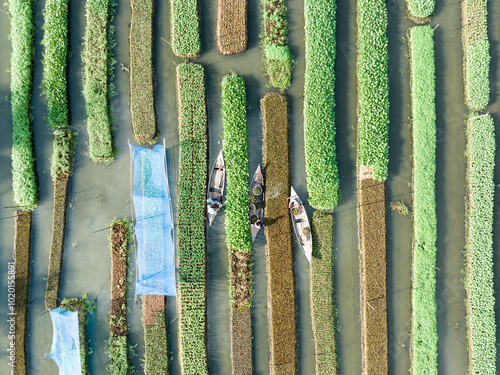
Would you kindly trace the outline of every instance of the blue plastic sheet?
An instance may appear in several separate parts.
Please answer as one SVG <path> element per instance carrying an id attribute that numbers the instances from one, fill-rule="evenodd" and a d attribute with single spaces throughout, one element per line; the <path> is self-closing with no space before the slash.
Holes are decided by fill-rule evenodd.
<path id="1" fill-rule="evenodd" d="M 165 159 L 165 146 L 155 145 L 153 150 L 137 146 L 130 146 L 132 165 L 132 195 L 135 212 L 135 232 L 137 240 L 137 260 L 138 272 L 136 286 L 136 295 L 157 295 L 176 296 L 175 279 L 174 248 L 172 238 L 172 218 Z"/>
<path id="2" fill-rule="evenodd" d="M 81 367 L 80 350 L 79 334 L 78 311 L 69 311 L 59 308 L 57 308 L 50 311 L 50 315 L 53 323 L 53 341 L 49 357 L 51 357 L 57 364 L 60 370 L 59 375 L 81 375 L 82 371 Z"/>

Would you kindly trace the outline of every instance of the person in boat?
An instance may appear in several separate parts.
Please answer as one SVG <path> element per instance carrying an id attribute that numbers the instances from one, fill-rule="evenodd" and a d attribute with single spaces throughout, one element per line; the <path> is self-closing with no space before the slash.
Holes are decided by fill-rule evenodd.
<path id="1" fill-rule="evenodd" d="M 216 199 L 213 198 L 208 200 L 208 213 L 211 214 L 216 214 L 220 208 L 221 207 L 221 203 Z"/>
<path id="2" fill-rule="evenodd" d="M 262 227 L 262 223 L 261 219 L 258 219 L 254 224 L 255 228 L 257 229 L 261 229 Z"/>
<path id="3" fill-rule="evenodd" d="M 299 213 L 301 211 L 301 207 L 300 205 L 295 199 L 291 198 L 289 203 L 289 207 L 291 210 L 295 208 L 299 209 Z"/>

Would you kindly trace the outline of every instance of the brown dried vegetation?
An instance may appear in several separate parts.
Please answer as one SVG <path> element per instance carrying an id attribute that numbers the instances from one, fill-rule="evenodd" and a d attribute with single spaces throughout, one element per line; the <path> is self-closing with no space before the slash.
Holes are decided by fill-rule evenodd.
<path id="1" fill-rule="evenodd" d="M 233 308 L 231 312 L 231 340 L 232 362 L 232 375 L 250 375 L 253 373 L 252 350 L 251 310 L 250 308 L 235 309 Z"/>
<path id="2" fill-rule="evenodd" d="M 248 38 L 247 33 L 247 18 L 248 4 L 247 0 L 218 0 L 218 7 L 217 32 L 217 40 L 219 51 L 225 55 L 243 52 L 247 49 L 247 42 Z"/>
<path id="3" fill-rule="evenodd" d="M 116 223 L 112 225 L 111 232 L 111 291 L 110 326 L 111 334 L 117 336 L 123 336 L 127 335 L 127 277 L 128 262 L 127 258 L 128 236 L 128 229 L 126 223 Z"/>
<path id="4" fill-rule="evenodd" d="M 30 276 L 31 254 L 31 239 L 32 215 L 31 211 L 18 211 L 15 215 L 15 235 L 14 248 L 15 270 L 15 302 L 14 306 L 15 328 L 15 359 L 13 373 L 15 375 L 27 375 L 27 360 L 26 355 L 28 304 Z"/>
<path id="5" fill-rule="evenodd" d="M 58 178 L 54 183 L 54 204 L 51 245 L 45 300 L 46 309 L 51 310 L 57 307 L 63 258 L 67 208 L 69 189 L 69 176 L 63 176 Z"/>
<path id="6" fill-rule="evenodd" d="M 388 338 L 387 315 L 386 260 L 386 231 L 385 208 L 385 183 L 368 178 L 360 180 L 358 217 L 359 223 L 361 295 L 362 351 L 364 374 L 388 374 Z"/>
<path id="7" fill-rule="evenodd" d="M 288 135 L 289 131 L 288 115 L 287 111 L 288 107 L 286 96 L 274 93 L 265 96 L 261 101 L 261 110 L 264 123 L 264 170 L 266 182 L 267 199 L 265 210 L 265 228 L 267 240 L 266 253 L 268 281 L 268 308 L 271 354 L 270 366 L 272 374 L 295 374 L 296 362 L 296 334 L 294 274 L 293 270 L 294 248 L 292 244 L 291 222 L 287 198 L 290 192 L 289 151 Z"/>

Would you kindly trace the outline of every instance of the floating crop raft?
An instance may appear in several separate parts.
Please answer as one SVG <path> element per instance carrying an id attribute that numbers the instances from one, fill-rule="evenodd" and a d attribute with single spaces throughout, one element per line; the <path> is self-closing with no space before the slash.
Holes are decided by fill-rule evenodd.
<path id="1" fill-rule="evenodd" d="M 138 270 L 136 288 L 136 295 L 142 295 L 146 294 L 175 296 L 175 274 L 173 244 L 171 231 L 173 226 L 172 222 L 171 205 L 166 175 L 165 146 L 156 145 L 152 150 L 137 146 L 130 146 L 132 167 L 132 195 L 135 212 L 135 231 L 137 239 L 137 260 Z"/>
<path id="2" fill-rule="evenodd" d="M 81 374 L 81 369 L 79 331 L 78 311 L 69 311 L 59 308 L 57 308 L 50 311 L 50 315 L 53 323 L 53 339 L 50 356 L 57 364 L 60 370 L 60 374 Z"/>

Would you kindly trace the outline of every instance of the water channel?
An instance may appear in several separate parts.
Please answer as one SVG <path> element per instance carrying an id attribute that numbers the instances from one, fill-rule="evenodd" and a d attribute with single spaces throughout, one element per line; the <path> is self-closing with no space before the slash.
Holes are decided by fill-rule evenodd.
<path id="1" fill-rule="evenodd" d="M 110 262 L 106 224 L 115 217 L 131 217 L 129 157 L 127 139 L 133 140 L 129 111 L 128 42 L 130 11 L 129 2 L 119 2 L 114 21 L 117 45 L 114 51 L 117 62 L 114 79 L 117 95 L 111 100 L 117 120 L 115 127 L 116 161 L 110 166 L 94 165 L 86 155 L 87 139 L 82 92 L 81 50 L 85 24 L 85 0 L 72 0 L 70 11 L 70 34 L 69 91 L 72 129 L 79 131 L 74 172 L 71 183 L 66 241 L 60 297 L 74 297 L 88 293 L 96 302 L 96 311 L 90 322 L 89 331 L 93 352 L 89 359 L 92 374 L 103 374 L 108 359 L 103 350 L 109 334 Z M 438 354 L 439 372 L 445 374 L 466 374 L 467 362 L 463 274 L 465 170 L 464 156 L 465 146 L 464 122 L 467 112 L 463 100 L 460 1 L 444 0 L 438 2 L 431 24 L 435 27 L 436 71 L 437 147 L 436 191 L 438 220 L 437 291 Z M 334 266 L 338 333 L 339 374 L 359 374 L 361 370 L 359 303 L 359 261 L 356 212 L 355 157 L 356 97 L 355 0 L 337 1 L 336 117 L 338 161 L 343 199 L 335 210 L 335 261 Z M 43 304 L 50 246 L 53 193 L 50 170 L 53 136 L 43 123 L 46 112 L 39 87 L 42 77 L 42 34 L 44 0 L 36 2 L 36 58 L 34 78 L 33 107 L 37 168 L 40 187 L 40 203 L 34 213 L 28 344 L 29 374 L 57 374 L 57 365 L 47 358 L 52 341 L 52 324 Z M 212 164 L 221 148 L 220 78 L 233 69 L 244 78 L 247 85 L 249 150 L 251 174 L 262 160 L 262 125 L 259 100 L 270 90 L 261 70 L 259 41 L 260 21 L 258 1 L 249 1 L 249 47 L 246 53 L 234 56 L 220 56 L 215 40 L 217 1 L 200 3 L 202 54 L 195 62 L 205 65 L 209 128 L 209 157 Z M 388 0 L 389 11 L 390 145 L 389 177 L 387 181 L 387 202 L 401 200 L 411 205 L 411 130 L 409 126 L 409 80 L 405 32 L 413 23 L 406 19 L 403 1 Z M 406 374 L 409 368 L 410 271 L 411 220 L 387 209 L 389 354 L 391 374 Z M 230 374 L 229 312 L 227 266 L 223 215 L 219 215 L 208 233 L 207 272 L 208 357 L 210 374 Z M 165 40 L 170 40 L 169 1 L 157 1 L 155 17 L 155 51 L 156 107 L 160 137 L 166 140 L 169 180 L 175 215 L 178 144 L 175 81 L 175 66 L 182 61 L 174 56 Z M 0 16 L 0 265 L 11 260 L 14 231 L 10 165 L 11 141 L 10 88 L 10 60 L 9 21 L 3 6 Z M 287 92 L 290 113 L 292 162 L 292 184 L 301 197 L 306 197 L 302 117 L 302 98 L 305 62 L 304 57 L 303 0 L 288 0 L 290 45 L 295 61 L 292 85 Z M 262 232 L 254 245 L 254 366 L 256 374 L 269 374 L 269 353 L 264 249 L 265 239 Z M 310 314 L 308 265 L 302 254 L 298 252 L 295 260 L 299 374 L 314 374 L 314 347 Z M 500 70 L 498 66 L 500 51 L 500 24 L 492 22 L 500 18 L 500 2 L 490 2 L 489 17 L 492 62 L 491 66 L 492 94 L 489 109 L 500 129 Z M 137 373 L 142 374 L 141 359 L 144 355 L 140 302 L 129 299 L 130 341 L 137 355 L 133 360 Z M 179 374 L 175 298 L 167 298 L 167 315 L 172 374 Z M 6 287 L 0 287 L 0 316 L 7 316 Z M 7 347 L 6 319 L 0 319 L 0 347 Z M 500 258 L 495 255 L 495 289 L 500 290 Z M 7 266 L 0 270 L 2 285 L 6 285 Z M 495 233 L 499 228 L 500 210 L 495 210 Z M 495 234 L 493 247 L 500 252 L 499 235 Z M 7 357 L 1 355 L 0 368 L 7 368 Z M 500 171 L 497 167 L 495 177 L 500 183 Z M 132 271 L 136 265 L 132 256 Z"/>

